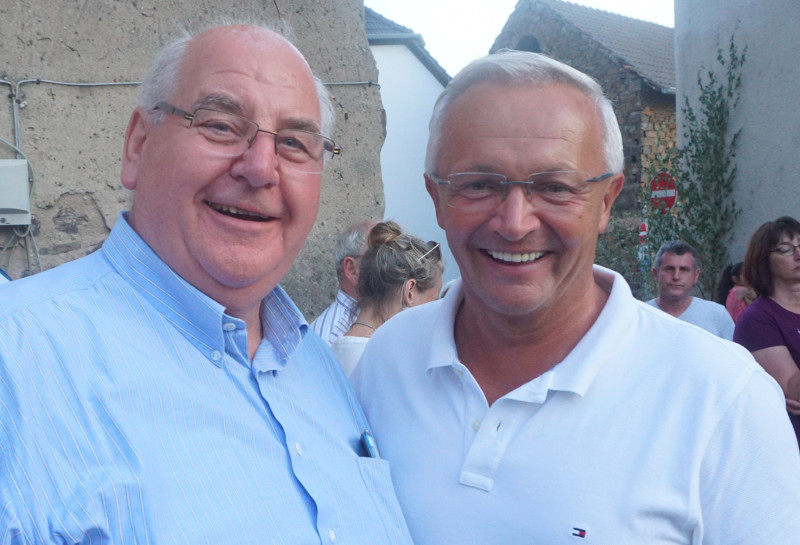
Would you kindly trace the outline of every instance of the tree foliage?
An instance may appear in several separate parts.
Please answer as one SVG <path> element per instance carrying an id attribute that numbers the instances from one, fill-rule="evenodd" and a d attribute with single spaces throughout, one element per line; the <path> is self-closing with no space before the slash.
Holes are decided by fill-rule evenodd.
<path id="1" fill-rule="evenodd" d="M 722 76 L 712 69 L 698 72 L 697 83 L 699 90 L 696 110 L 687 97 L 682 108 L 684 127 L 682 147 L 669 150 L 665 156 L 653 160 L 643 181 L 640 200 L 648 231 L 644 249 L 638 249 L 634 258 L 629 248 L 624 248 L 628 256 L 616 255 L 612 259 L 617 262 L 627 262 L 635 258 L 639 261 L 639 270 L 643 272 L 637 296 L 644 298 L 654 296 L 655 291 L 649 271 L 650 263 L 661 244 L 670 240 L 681 239 L 695 247 L 700 256 L 701 273 L 698 289 L 702 297 L 711 299 L 719 275 L 729 260 L 727 245 L 740 210 L 733 197 L 733 184 L 736 177 L 736 149 L 741 130 L 731 131 L 730 123 L 731 113 L 738 105 L 741 82 L 741 68 L 745 60 L 746 46 L 740 53 L 732 35 L 727 52 L 718 46 L 716 59 Z M 649 181 L 659 172 L 669 172 L 677 185 L 677 201 L 672 210 L 667 210 L 662 200 L 651 203 Z M 616 250 L 609 245 L 607 237 L 598 244 L 598 255 L 605 259 Z"/>

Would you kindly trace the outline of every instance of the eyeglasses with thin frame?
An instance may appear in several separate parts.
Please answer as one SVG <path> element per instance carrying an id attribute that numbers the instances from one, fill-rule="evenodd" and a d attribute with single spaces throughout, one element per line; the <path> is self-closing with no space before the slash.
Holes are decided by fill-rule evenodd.
<path id="1" fill-rule="evenodd" d="M 275 153 L 279 158 L 285 160 L 288 167 L 294 170 L 309 173 L 321 173 L 326 163 L 335 155 L 339 155 L 341 151 L 334 141 L 320 134 L 299 129 L 290 128 L 273 131 L 260 128 L 254 121 L 238 115 L 209 108 L 201 107 L 190 113 L 162 100 L 155 105 L 154 109 L 179 116 L 189 121 L 189 128 L 195 128 L 202 137 L 198 142 L 202 147 L 219 155 L 230 157 L 237 157 L 248 151 L 260 131 L 274 136 Z"/>
<path id="2" fill-rule="evenodd" d="M 792 256 L 800 246 L 800 245 L 796 245 L 784 242 L 777 245 L 773 251 L 784 257 Z"/>
<path id="3" fill-rule="evenodd" d="M 512 187 L 521 185 L 527 198 L 544 204 L 561 205 L 568 203 L 588 189 L 588 184 L 605 180 L 614 175 L 611 171 L 592 178 L 582 171 L 565 170 L 532 173 L 523 181 L 508 180 L 505 175 L 495 173 L 477 172 L 452 173 L 442 178 L 430 176 L 432 180 L 444 188 L 447 205 L 457 209 L 477 211 L 484 211 L 494 209 L 504 201 Z"/>

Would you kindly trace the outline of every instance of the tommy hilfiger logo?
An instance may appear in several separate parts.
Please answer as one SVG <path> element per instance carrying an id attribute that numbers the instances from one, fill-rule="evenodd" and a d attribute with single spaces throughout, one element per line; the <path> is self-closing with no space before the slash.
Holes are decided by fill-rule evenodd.
<path id="1" fill-rule="evenodd" d="M 581 538 L 585 538 L 586 536 L 586 530 L 579 528 L 575 527 L 571 530 L 573 530 L 572 536 Z"/>

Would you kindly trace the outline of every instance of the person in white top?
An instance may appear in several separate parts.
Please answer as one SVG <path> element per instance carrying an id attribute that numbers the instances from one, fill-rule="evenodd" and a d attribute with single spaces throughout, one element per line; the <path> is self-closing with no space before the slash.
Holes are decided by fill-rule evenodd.
<path id="1" fill-rule="evenodd" d="M 373 220 L 364 220 L 352 225 L 341 234 L 334 247 L 334 255 L 336 262 L 336 272 L 339 285 L 339 289 L 334 301 L 311 322 L 310 326 L 329 346 L 338 337 L 343 336 L 347 332 L 358 315 L 359 310 L 358 306 L 357 289 L 360 260 L 367 248 L 367 236 L 377 222 Z"/>
<path id="2" fill-rule="evenodd" d="M 403 231 L 396 222 L 380 222 L 370 231 L 367 243 L 368 249 L 361 258 L 357 291 L 360 303 L 359 314 L 346 334 L 335 339 L 330 346 L 349 375 L 356 366 L 367 343 L 375 330 L 391 317 L 406 308 L 432 301 L 437 298 L 442 285 L 442 273 L 444 268 L 438 243 L 424 241 Z"/>
<path id="3" fill-rule="evenodd" d="M 391 463 L 393 480 L 415 544 L 490 543 L 494 545 L 599 543 L 665 545 L 793 544 L 800 532 L 800 460 L 780 389 L 744 348 L 672 318 L 633 298 L 622 276 L 593 265 L 598 234 L 607 226 L 612 205 L 623 186 L 623 144 L 615 113 L 594 79 L 540 54 L 506 50 L 473 61 L 449 83 L 433 108 L 424 179 L 462 277 L 443 299 L 399 314 L 375 332 L 350 380 L 368 416 L 381 456 Z"/>
<path id="4" fill-rule="evenodd" d="M 683 321 L 691 323 L 727 340 L 733 340 L 734 322 L 730 314 L 724 306 L 714 302 L 692 296 L 692 291 L 700 278 L 701 270 L 697 265 L 699 257 L 695 249 L 684 241 L 672 241 L 663 244 L 657 252 L 652 273 L 658 285 L 659 296 L 646 302 L 647 303 Z"/>

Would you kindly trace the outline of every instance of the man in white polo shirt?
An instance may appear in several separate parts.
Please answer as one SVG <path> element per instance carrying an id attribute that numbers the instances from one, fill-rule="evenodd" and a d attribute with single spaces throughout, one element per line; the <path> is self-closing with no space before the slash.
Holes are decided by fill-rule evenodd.
<path id="1" fill-rule="evenodd" d="M 800 533 L 800 458 L 779 387 L 743 348 L 671 318 L 634 298 L 621 275 L 593 265 L 597 235 L 606 227 L 612 205 L 623 184 L 623 144 L 613 108 L 593 79 L 542 55 L 509 50 L 475 60 L 450 82 L 433 109 L 424 180 L 462 276 L 442 300 L 400 313 L 377 330 L 351 379 L 369 418 L 381 455 L 390 461 L 394 484 L 415 544 L 669 544 L 674 545 L 795 544 Z"/>

